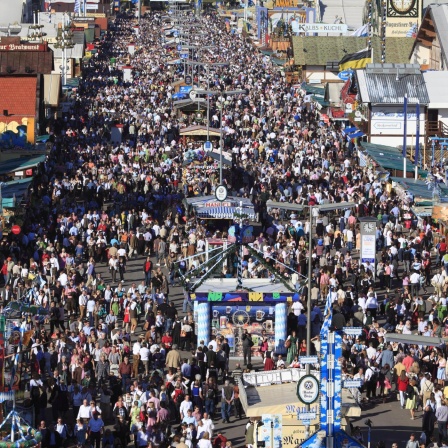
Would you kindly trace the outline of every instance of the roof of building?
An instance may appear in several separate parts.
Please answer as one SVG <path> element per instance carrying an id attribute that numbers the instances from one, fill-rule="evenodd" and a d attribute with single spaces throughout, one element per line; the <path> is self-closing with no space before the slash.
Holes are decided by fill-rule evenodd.
<path id="1" fill-rule="evenodd" d="M 428 186 L 426 182 L 422 180 L 409 179 L 405 179 L 396 177 L 392 177 L 391 179 L 401 185 L 404 189 L 408 191 L 414 196 L 415 202 L 419 202 L 423 200 L 429 201 L 433 201 L 433 190 L 428 188 Z M 446 187 L 444 183 L 438 183 L 442 196 L 448 196 L 448 187 Z"/>
<path id="2" fill-rule="evenodd" d="M 40 155 L 38 156 L 24 157 L 20 157 L 3 161 L 0 165 L 0 175 L 4 175 L 18 171 L 22 171 L 36 166 L 40 163 L 45 161 L 46 155 Z"/>
<path id="3" fill-rule="evenodd" d="M 419 29 L 417 33 L 416 39 L 413 40 L 413 44 L 410 55 L 413 53 L 416 45 L 420 44 L 426 47 L 431 47 L 434 40 L 437 37 L 439 41 L 445 63 L 448 61 L 448 4 L 442 4 L 437 2 L 430 2 L 434 4 L 428 5 L 424 15 Z"/>
<path id="4" fill-rule="evenodd" d="M 13 119 L 15 115 L 19 117 L 28 116 L 34 116 L 36 112 L 36 98 L 37 78 L 34 76 L 24 76 L 22 77 L 7 76 L 3 77 L 0 77 L 0 111 L 8 110 L 8 113 Z"/>
<path id="5" fill-rule="evenodd" d="M 397 148 L 389 146 L 364 142 L 362 142 L 362 146 L 360 149 L 364 152 L 380 166 L 386 170 L 390 170 L 403 171 L 403 159 L 401 150 Z M 411 161 L 407 160 L 406 171 L 409 172 L 414 172 L 414 166 Z M 419 169 L 419 173 L 422 174 L 427 173 Z"/>
<path id="6" fill-rule="evenodd" d="M 365 38 L 353 36 L 337 36 L 333 37 L 321 36 L 293 36 L 292 41 L 294 56 L 294 63 L 298 65 L 327 65 L 328 62 L 338 62 L 345 56 L 363 49 L 367 46 Z M 393 63 L 408 63 L 410 54 L 414 40 L 410 38 L 400 37 L 388 37 L 386 40 L 386 62 Z M 374 61 L 381 61 L 381 38 L 378 36 L 372 36 L 373 57 Z"/>
<path id="7" fill-rule="evenodd" d="M 13 207 L 19 203 L 23 197 L 27 192 L 33 179 L 34 178 L 25 178 L 8 182 L 2 183 L 1 187 L 1 191 L 2 207 Z"/>
<path id="8" fill-rule="evenodd" d="M 431 17 L 434 23 L 434 27 L 437 34 L 442 51 L 445 56 L 445 60 L 447 60 L 448 52 L 448 4 L 431 4 L 428 9 Z"/>
<path id="9" fill-rule="evenodd" d="M 448 85 L 448 71 L 428 71 L 423 73 L 423 77 L 425 81 L 426 87 L 428 93 L 429 101 L 428 107 L 432 109 L 439 109 L 448 108 L 448 89 L 441 89 L 440 86 L 444 85 Z"/>
<path id="10" fill-rule="evenodd" d="M 358 85 L 358 92 L 363 103 L 386 104 L 403 104 L 405 95 L 407 95 L 409 104 L 416 104 L 418 100 L 423 106 L 429 104 L 429 98 L 422 72 L 421 72 L 418 64 L 368 64 L 366 69 L 356 70 L 356 74 Z"/>

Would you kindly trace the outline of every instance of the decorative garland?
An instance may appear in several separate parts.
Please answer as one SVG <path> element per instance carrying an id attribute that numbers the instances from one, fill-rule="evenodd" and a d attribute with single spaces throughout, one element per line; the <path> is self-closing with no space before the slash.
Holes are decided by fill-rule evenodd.
<path id="1" fill-rule="evenodd" d="M 266 262 L 264 258 L 259 255 L 253 248 L 248 245 L 245 246 L 248 250 L 251 256 L 261 263 L 261 265 L 274 275 L 274 277 L 282 283 L 289 291 L 294 292 L 298 292 L 288 283 L 290 282 L 286 282 L 284 278 L 278 273 Z"/>

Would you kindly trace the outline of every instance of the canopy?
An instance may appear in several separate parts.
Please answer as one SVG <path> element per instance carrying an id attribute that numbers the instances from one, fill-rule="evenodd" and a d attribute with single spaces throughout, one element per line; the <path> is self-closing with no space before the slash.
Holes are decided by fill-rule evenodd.
<path id="1" fill-rule="evenodd" d="M 443 338 L 436 337 L 422 336 L 411 334 L 400 334 L 390 333 L 392 334 L 387 333 L 385 336 L 386 342 L 397 342 L 405 344 L 414 344 L 426 346 L 437 346 L 445 342 Z"/>
<path id="2" fill-rule="evenodd" d="M 250 220 L 255 220 L 255 212 L 253 207 L 247 207 L 239 208 L 241 207 L 223 206 L 220 207 L 203 207 L 196 209 L 195 213 L 197 217 L 208 219 L 233 219 L 235 214 L 247 215 L 246 218 Z"/>
<path id="3" fill-rule="evenodd" d="M 7 160 L 3 161 L 0 165 L 0 175 L 9 174 L 18 171 L 22 171 L 36 166 L 40 163 L 45 161 L 45 155 L 39 155 L 32 157 L 21 157 Z"/>

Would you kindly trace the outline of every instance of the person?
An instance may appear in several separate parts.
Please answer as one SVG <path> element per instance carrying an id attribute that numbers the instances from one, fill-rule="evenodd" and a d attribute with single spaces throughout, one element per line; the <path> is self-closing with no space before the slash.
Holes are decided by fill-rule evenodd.
<path id="1" fill-rule="evenodd" d="M 213 448 L 211 443 L 210 441 L 210 437 L 208 432 L 204 432 L 201 438 L 198 442 L 197 444 L 197 448 Z"/>
<path id="2" fill-rule="evenodd" d="M 59 433 L 56 429 L 55 425 L 50 425 L 47 430 L 45 437 L 45 440 L 43 441 L 44 445 L 48 448 L 60 448 L 62 445 L 62 441 L 61 437 Z"/>
<path id="3" fill-rule="evenodd" d="M 437 420 L 438 429 L 439 435 L 438 433 L 439 444 L 447 440 L 447 431 L 448 411 L 448 407 L 445 401 L 446 400 L 442 400 L 440 406 L 436 409 L 435 416 Z"/>
<path id="4" fill-rule="evenodd" d="M 397 388 L 399 392 L 400 402 L 402 408 L 404 409 L 405 405 L 405 394 L 407 387 L 409 384 L 409 379 L 406 374 L 406 370 L 401 370 L 401 372 L 397 379 Z"/>
<path id="5" fill-rule="evenodd" d="M 436 416 L 431 406 L 425 406 L 424 409 L 424 413 L 422 419 L 422 430 L 425 434 L 426 438 L 426 441 L 430 441 L 433 435 L 435 424 L 437 420 Z"/>
<path id="6" fill-rule="evenodd" d="M 243 334 L 242 342 L 243 348 L 244 366 L 245 365 L 251 364 L 251 356 L 252 348 L 254 344 L 250 334 L 249 334 L 247 330 L 245 330 Z"/>
<path id="7" fill-rule="evenodd" d="M 74 434 L 76 438 L 77 443 L 77 447 L 79 448 L 83 447 L 86 442 L 86 440 L 88 436 L 87 431 L 88 431 L 88 427 L 84 420 L 80 418 L 77 418 L 76 423 L 74 429 Z"/>
<path id="8" fill-rule="evenodd" d="M 221 399 L 221 414 L 223 423 L 230 423 L 230 414 L 232 405 L 234 398 L 234 388 L 230 384 L 230 380 L 225 380 L 224 387 L 222 388 Z"/>
<path id="9" fill-rule="evenodd" d="M 408 384 L 406 390 L 407 399 L 406 400 L 406 409 L 410 410 L 411 418 L 413 421 L 415 418 L 415 409 L 417 408 L 417 404 L 418 390 L 416 386 L 416 381 L 413 379 L 411 379 Z"/>
<path id="10" fill-rule="evenodd" d="M 264 361 L 264 370 L 267 371 L 275 370 L 275 366 L 274 362 L 272 358 L 272 353 L 271 351 L 267 351 L 266 354 Z"/>
<path id="11" fill-rule="evenodd" d="M 406 448 L 419 448 L 419 443 L 414 433 L 413 432 L 410 436 L 409 440 L 407 441 Z"/>
<path id="12" fill-rule="evenodd" d="M 101 441 L 101 437 L 103 433 L 104 427 L 104 421 L 100 418 L 98 413 L 94 410 L 88 424 L 89 436 L 89 441 L 93 448 L 100 448 Z"/>
<path id="13" fill-rule="evenodd" d="M 296 332 L 293 330 L 291 334 L 292 335 L 289 335 L 287 339 L 287 343 L 289 346 L 287 352 L 287 357 L 286 362 L 288 365 L 291 364 L 297 354 L 298 350 L 298 340 L 296 336 Z"/>

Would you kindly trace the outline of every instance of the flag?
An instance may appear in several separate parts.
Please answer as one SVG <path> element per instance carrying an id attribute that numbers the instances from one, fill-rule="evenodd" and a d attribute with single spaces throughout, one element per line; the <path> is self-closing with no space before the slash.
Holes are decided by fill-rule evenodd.
<path id="1" fill-rule="evenodd" d="M 74 11 L 74 13 L 79 15 L 80 13 L 80 0 L 75 0 Z"/>
<path id="2" fill-rule="evenodd" d="M 343 71 L 349 69 L 359 69 L 364 68 L 367 64 L 371 62 L 371 50 L 367 47 L 355 53 L 348 54 L 341 59 L 339 63 L 339 71 Z"/>
<path id="3" fill-rule="evenodd" d="M 369 34 L 369 24 L 364 24 L 359 28 L 354 31 L 351 35 L 351 36 L 362 37 L 367 37 Z"/>
<path id="4" fill-rule="evenodd" d="M 326 299 L 326 302 L 324 314 L 324 321 L 321 328 L 320 334 L 321 340 L 326 339 L 331 325 L 332 319 L 333 309 L 331 299 L 331 293 L 329 292 Z"/>

